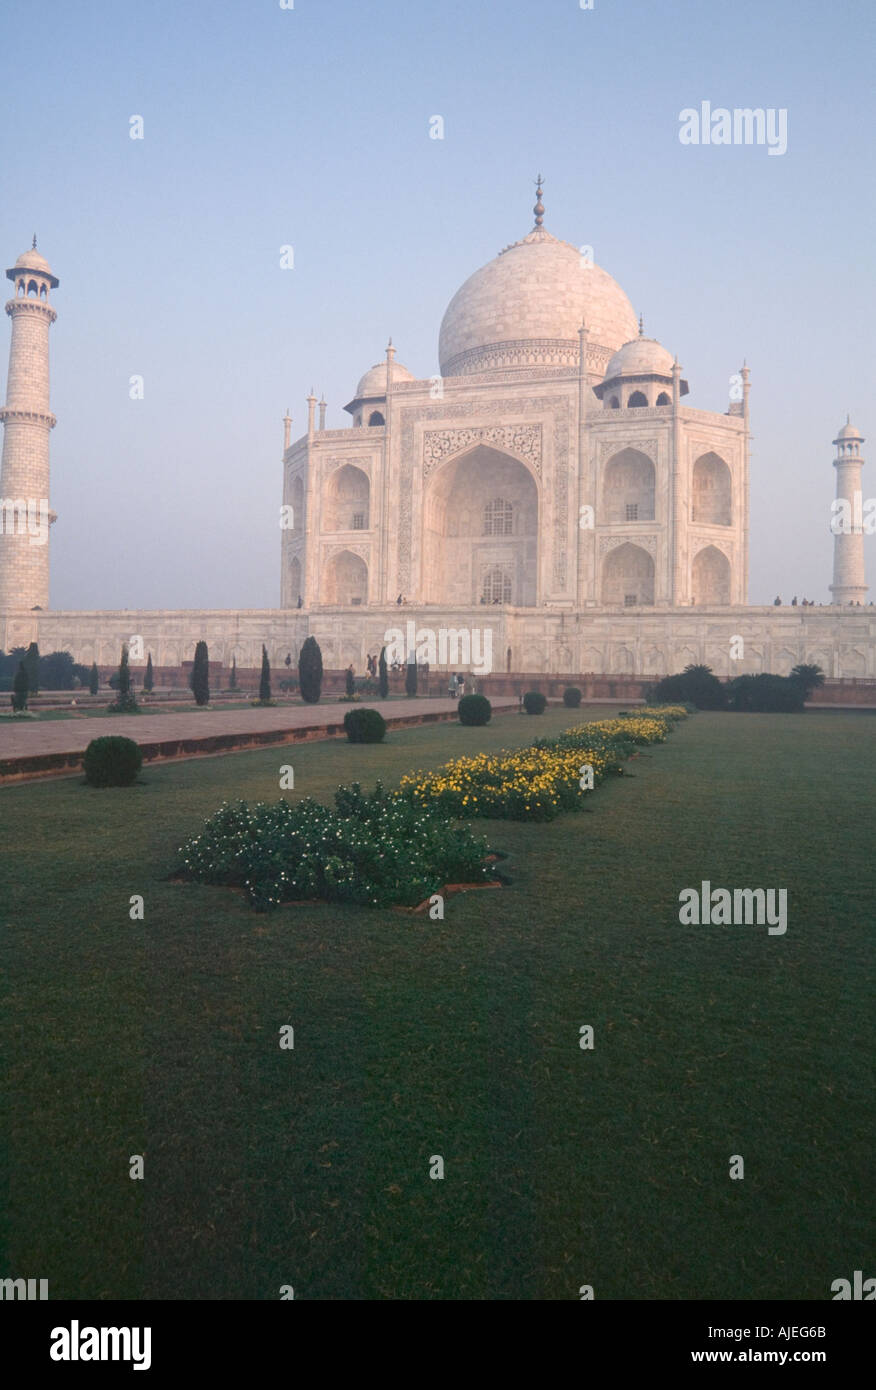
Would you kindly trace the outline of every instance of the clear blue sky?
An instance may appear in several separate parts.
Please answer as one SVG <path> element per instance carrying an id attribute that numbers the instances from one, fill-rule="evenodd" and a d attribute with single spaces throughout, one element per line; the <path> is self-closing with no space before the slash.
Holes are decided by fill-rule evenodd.
<path id="1" fill-rule="evenodd" d="M 867 437 L 864 496 L 876 495 L 874 380 L 874 8 L 869 0 L 755 0 L 596 1 L 590 12 L 573 0 L 372 0 L 297 0 L 291 11 L 272 0 L 5 3 L 0 21 L 5 61 L 0 252 L 10 266 L 35 232 L 60 281 L 52 339 L 53 461 L 53 607 L 252 607 L 278 604 L 282 419 L 288 404 L 302 433 L 310 385 L 327 395 L 330 427 L 349 423 L 341 408 L 392 334 L 401 361 L 420 377 L 437 372 L 437 333 L 445 306 L 465 277 L 531 228 L 534 174 L 544 172 L 548 230 L 576 244 L 587 243 L 645 316 L 646 330 L 679 355 L 691 385 L 690 405 L 725 410 L 729 377 L 746 357 L 752 369 L 751 601 L 796 593 L 826 601 L 833 562 L 828 509 L 834 490 L 831 441 L 847 412 Z M 707 99 L 715 106 L 788 108 L 788 153 L 772 158 L 763 147 L 684 147 L 678 141 L 679 111 Z M 868 575 L 876 596 L 876 540 L 867 540 Z M 428 139 L 429 116 L 445 118 L 445 140 Z M 130 375 L 144 376 L 145 399 L 129 400 Z M 129 117 L 144 116 L 145 140 L 129 139 Z M 282 245 L 295 246 L 295 270 L 279 269 Z"/>

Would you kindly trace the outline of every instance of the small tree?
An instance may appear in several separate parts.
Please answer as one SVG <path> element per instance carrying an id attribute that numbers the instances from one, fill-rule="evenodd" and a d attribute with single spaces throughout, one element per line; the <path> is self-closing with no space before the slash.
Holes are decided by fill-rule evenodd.
<path id="1" fill-rule="evenodd" d="M 38 685 L 41 690 L 70 690 L 75 688 L 76 666 L 69 651 L 55 651 L 39 658 L 38 667 Z"/>
<path id="2" fill-rule="evenodd" d="M 790 679 L 796 682 L 803 692 L 804 700 L 808 700 L 814 690 L 824 685 L 825 675 L 819 664 L 797 664 L 790 673 Z"/>
<path id="3" fill-rule="evenodd" d="M 11 698 L 13 712 L 22 712 L 26 710 L 29 691 L 29 680 L 24 661 L 20 661 L 13 683 L 13 692 Z"/>
<path id="4" fill-rule="evenodd" d="M 125 713 L 139 713 L 139 708 L 133 692 L 129 664 L 129 654 L 127 644 L 123 644 L 118 672 L 110 681 L 111 686 L 115 685 L 117 696 L 114 702 L 107 707 L 107 712 L 112 714 Z"/>
<path id="5" fill-rule="evenodd" d="M 129 650 L 127 644 L 123 644 L 118 672 L 117 688 L 120 697 L 129 695 L 131 688 L 131 681 L 129 663 Z"/>
<path id="6" fill-rule="evenodd" d="M 699 664 L 688 664 L 681 673 L 665 677 L 649 690 L 646 699 L 653 704 L 678 703 L 689 703 L 700 709 L 716 710 L 726 708 L 727 689 L 707 665 Z"/>
<path id="7" fill-rule="evenodd" d="M 386 699 L 389 692 L 388 671 L 386 657 L 386 650 L 384 645 L 381 649 L 378 665 L 379 691 L 381 699 Z"/>
<path id="8" fill-rule="evenodd" d="M 98 693 L 99 685 L 99 674 L 96 662 L 93 662 L 91 669 L 89 687 L 90 692 L 93 696 Z"/>
<path id="9" fill-rule="evenodd" d="M 229 682 L 229 691 L 236 691 L 238 687 L 237 681 L 236 656 L 233 656 L 232 665 Z"/>
<path id="10" fill-rule="evenodd" d="M 147 656 L 147 662 L 144 680 L 143 688 L 146 693 L 152 693 L 154 686 L 154 677 L 151 651 Z"/>
<path id="11" fill-rule="evenodd" d="M 320 700 L 323 671 L 322 655 L 318 644 L 313 636 L 309 636 L 302 645 L 298 663 L 300 693 L 303 700 L 308 703 L 316 703 Z"/>
<path id="12" fill-rule="evenodd" d="M 270 703 L 272 698 L 271 689 L 271 672 L 269 659 L 265 645 L 263 643 L 262 654 L 262 659 L 259 692 L 259 701 L 264 704 Z"/>
<path id="13" fill-rule="evenodd" d="M 32 641 L 27 649 L 23 662 L 28 680 L 28 692 L 33 695 L 39 692 L 39 668 L 40 658 L 38 644 Z"/>
<path id="14" fill-rule="evenodd" d="M 209 702 L 209 663 L 208 648 L 206 642 L 201 639 L 196 645 L 190 683 L 196 704 L 200 707 L 206 706 Z"/>
<path id="15" fill-rule="evenodd" d="M 415 661 L 411 662 L 409 661 L 406 668 L 406 673 L 405 684 L 406 694 L 411 698 L 417 697 L 418 677 L 418 669 Z"/>

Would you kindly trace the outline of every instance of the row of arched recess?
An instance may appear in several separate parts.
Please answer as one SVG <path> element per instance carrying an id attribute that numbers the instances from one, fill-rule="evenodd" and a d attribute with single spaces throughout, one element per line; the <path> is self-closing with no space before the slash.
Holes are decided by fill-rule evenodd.
<path id="1" fill-rule="evenodd" d="M 664 390 L 654 393 L 654 400 L 649 400 L 648 396 L 642 389 L 633 389 L 628 391 L 626 398 L 623 402 L 620 394 L 612 394 L 606 402 L 606 407 L 610 409 L 620 409 L 622 405 L 626 408 L 642 408 L 650 405 L 659 406 L 668 406 L 672 404 L 671 396 Z"/>
<path id="2" fill-rule="evenodd" d="M 522 462 L 489 446 L 480 445 L 438 468 L 426 486 L 422 509 L 420 601 L 437 604 L 508 603 L 529 608 L 537 603 L 540 495 L 532 474 Z M 596 526 L 651 522 L 656 520 L 656 472 L 654 463 L 644 452 L 628 446 L 610 457 L 601 469 L 595 516 Z M 370 478 L 355 464 L 342 464 L 325 479 L 318 530 L 322 536 L 372 530 Z M 698 457 L 691 468 L 689 519 L 693 523 L 730 527 L 734 516 L 730 467 L 718 454 L 710 451 Z M 653 603 L 653 561 L 645 548 L 631 544 L 608 553 L 601 578 L 602 602 L 632 605 Z M 356 606 L 369 602 L 368 562 L 353 549 L 340 551 L 322 568 L 318 593 L 308 596 L 310 602 Z M 714 560 L 701 560 L 691 579 L 696 602 L 729 603 L 729 575 L 718 574 L 726 559 L 713 547 Z M 304 482 L 298 476 L 292 482 L 293 535 L 305 530 Z M 298 558 L 292 559 L 288 588 L 293 604 L 302 589 Z"/>
<path id="3" fill-rule="evenodd" d="M 537 502 L 529 473 L 521 464 L 489 449 L 480 449 L 481 460 L 469 454 L 440 470 L 427 494 L 424 519 L 426 531 L 442 531 L 448 500 L 459 503 L 452 520 L 461 534 L 509 535 L 527 530 Z M 597 525 L 655 520 L 656 471 L 652 459 L 635 448 L 624 448 L 610 458 L 604 466 L 596 514 Z M 325 534 L 370 529 L 370 482 L 364 470 L 347 463 L 332 473 L 325 483 L 320 530 Z M 732 481 L 729 467 L 719 455 L 711 451 L 696 458 L 691 473 L 690 520 L 695 523 L 732 526 Z M 300 476 L 293 481 L 291 492 L 295 532 L 304 528 L 304 488 Z"/>
<path id="4" fill-rule="evenodd" d="M 626 448 L 611 457 L 605 464 L 595 519 L 597 524 L 617 524 L 635 521 L 653 521 L 655 517 L 656 472 L 653 461 L 638 449 Z M 694 523 L 731 526 L 733 519 L 731 472 L 727 464 L 718 454 L 710 451 L 698 457 L 692 467 L 689 518 Z"/>
<path id="5" fill-rule="evenodd" d="M 47 299 L 48 294 L 46 282 L 39 283 L 33 279 L 27 281 L 23 278 L 16 280 L 16 297 L 23 297 Z"/>
<path id="6" fill-rule="evenodd" d="M 653 606 L 655 599 L 655 569 L 653 557 L 641 546 L 628 541 L 609 552 L 602 561 L 600 599 L 603 605 L 628 607 Z M 341 550 L 329 558 L 322 572 L 320 601 L 326 605 L 359 606 L 369 603 L 369 572 L 366 560 L 348 550 Z M 697 553 L 691 566 L 691 602 L 701 606 L 724 606 L 731 602 L 731 569 L 727 557 L 715 547 L 707 546 Z M 460 601 L 464 606 L 473 603 L 490 605 L 517 603 L 518 578 L 513 564 L 496 563 L 482 568 L 476 578 L 476 592 Z M 300 593 L 301 573 L 299 560 L 295 557 L 290 564 L 290 594 Z"/>

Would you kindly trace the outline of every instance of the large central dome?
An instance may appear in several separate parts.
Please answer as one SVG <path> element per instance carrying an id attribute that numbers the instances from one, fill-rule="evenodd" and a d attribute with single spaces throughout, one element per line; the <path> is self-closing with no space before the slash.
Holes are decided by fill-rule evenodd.
<path id="1" fill-rule="evenodd" d="M 637 336 L 637 321 L 628 297 L 610 275 L 587 259 L 582 249 L 557 239 L 538 224 L 528 236 L 507 248 L 468 279 L 451 300 L 442 321 L 439 344 L 440 371 L 443 376 L 458 376 L 539 365 L 575 365 L 578 360 L 578 331 L 583 321 L 588 331 L 588 371 L 602 378 L 609 359 L 622 345 Z"/>

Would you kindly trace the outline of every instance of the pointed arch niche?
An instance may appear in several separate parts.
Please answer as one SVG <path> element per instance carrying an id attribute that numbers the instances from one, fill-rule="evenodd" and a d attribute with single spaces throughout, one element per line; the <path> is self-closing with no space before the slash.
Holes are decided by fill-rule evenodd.
<path id="1" fill-rule="evenodd" d="M 694 464 L 692 476 L 691 521 L 695 523 L 732 526 L 732 489 L 730 469 L 724 460 L 714 452 L 708 452 L 697 458 Z"/>
<path id="2" fill-rule="evenodd" d="M 706 546 L 696 554 L 691 569 L 691 595 L 694 604 L 698 606 L 721 606 L 730 604 L 730 564 L 726 556 L 714 546 Z"/>
<path id="3" fill-rule="evenodd" d="M 424 602 L 465 605 L 491 603 L 496 599 L 519 606 L 535 606 L 537 600 L 539 497 L 534 477 L 522 461 L 486 445 L 479 445 L 442 465 L 429 477 L 424 494 L 422 545 L 422 595 Z"/>
<path id="4" fill-rule="evenodd" d="M 604 558 L 602 568 L 602 602 L 607 605 L 632 606 L 649 606 L 654 604 L 654 580 L 655 570 L 653 558 L 645 549 L 628 541 L 609 551 Z"/>
<path id="5" fill-rule="evenodd" d="M 368 530 L 370 525 L 370 485 L 368 477 L 363 470 L 352 464 L 344 464 L 332 472 L 326 481 L 323 499 L 323 518 L 322 529 L 324 533 L 332 533 L 355 530 Z"/>
<path id="6" fill-rule="evenodd" d="M 653 521 L 655 516 L 655 468 L 651 459 L 641 451 L 628 447 L 611 456 L 605 464 L 602 482 L 602 507 L 598 520 L 601 524 L 612 525 L 635 521 Z"/>
<path id="7" fill-rule="evenodd" d="M 368 567 L 361 557 L 348 550 L 341 550 L 332 555 L 325 568 L 322 597 L 323 602 L 329 605 L 350 606 L 364 606 L 368 600 Z"/>

